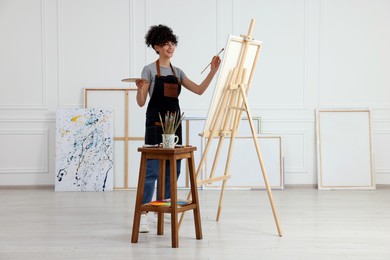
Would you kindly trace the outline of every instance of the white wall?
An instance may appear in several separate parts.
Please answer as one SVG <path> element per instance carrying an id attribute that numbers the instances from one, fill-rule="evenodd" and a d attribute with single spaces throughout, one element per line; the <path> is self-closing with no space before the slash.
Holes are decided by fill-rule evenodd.
<path id="1" fill-rule="evenodd" d="M 228 34 L 240 35 L 247 32 L 251 17 L 257 20 L 253 36 L 264 43 L 249 98 L 253 115 L 262 118 L 262 133 L 282 135 L 283 141 L 283 151 L 285 159 L 285 184 L 317 184 L 315 141 L 315 109 L 319 107 L 370 107 L 373 113 L 374 167 L 377 183 L 390 184 L 390 79 L 388 71 L 390 66 L 390 33 L 388 29 L 390 22 L 390 2 L 386 0 L 241 0 L 203 0 L 193 1 L 171 0 L 162 1 L 154 0 L 0 0 L 0 185 L 41 185 L 54 183 L 55 147 L 55 112 L 58 107 L 83 107 L 82 90 L 87 87 L 125 87 L 130 85 L 120 82 L 123 78 L 139 75 L 143 66 L 157 58 L 153 51 L 145 48 L 143 36 L 150 25 L 161 23 L 171 26 L 179 37 L 179 45 L 172 63 L 182 68 L 193 81 L 200 82 L 203 76 L 200 72 L 214 54 L 225 45 Z M 202 96 L 184 93 L 181 100 L 182 107 L 187 116 L 206 116 L 213 91 L 212 87 Z M 138 124 L 131 127 L 130 133 L 142 136 L 144 110 L 132 105 L 134 119 Z"/>

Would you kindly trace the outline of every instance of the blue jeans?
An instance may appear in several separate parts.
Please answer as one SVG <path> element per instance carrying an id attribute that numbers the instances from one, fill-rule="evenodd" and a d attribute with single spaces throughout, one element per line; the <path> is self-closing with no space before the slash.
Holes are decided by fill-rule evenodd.
<path id="1" fill-rule="evenodd" d="M 153 197 L 155 186 L 156 180 L 158 180 L 159 172 L 159 160 L 147 160 L 146 167 L 146 173 L 144 187 L 144 191 L 143 198 L 142 202 L 143 204 L 151 202 Z M 165 193 L 164 198 L 167 199 L 171 197 L 170 194 L 170 162 L 166 160 Z M 177 178 L 178 178 L 180 174 L 181 160 L 177 160 L 176 163 L 177 163 L 176 168 L 177 166 Z"/>

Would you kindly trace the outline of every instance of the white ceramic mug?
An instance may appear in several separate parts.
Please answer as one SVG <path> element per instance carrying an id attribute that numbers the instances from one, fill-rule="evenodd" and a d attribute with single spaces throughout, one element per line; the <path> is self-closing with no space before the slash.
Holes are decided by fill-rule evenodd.
<path id="1" fill-rule="evenodd" d="M 179 141 L 179 137 L 177 135 L 173 134 L 162 134 L 162 140 L 163 148 L 175 148 L 175 146 L 178 142 Z"/>

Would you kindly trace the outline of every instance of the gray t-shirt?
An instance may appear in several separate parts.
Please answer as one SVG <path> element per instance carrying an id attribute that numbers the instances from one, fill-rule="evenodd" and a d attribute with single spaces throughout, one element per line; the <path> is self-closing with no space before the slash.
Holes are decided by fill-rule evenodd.
<path id="1" fill-rule="evenodd" d="M 157 75 L 156 62 L 154 62 L 150 64 L 145 66 L 142 71 L 141 76 L 142 78 L 147 79 L 150 83 L 149 90 L 149 94 L 151 97 L 154 89 L 155 77 Z M 185 73 L 179 68 L 174 66 L 173 67 L 174 69 L 177 77 L 179 78 L 180 82 L 183 81 L 186 77 Z M 168 68 L 160 66 L 160 70 L 161 76 L 163 76 L 174 75 L 170 66 Z"/>

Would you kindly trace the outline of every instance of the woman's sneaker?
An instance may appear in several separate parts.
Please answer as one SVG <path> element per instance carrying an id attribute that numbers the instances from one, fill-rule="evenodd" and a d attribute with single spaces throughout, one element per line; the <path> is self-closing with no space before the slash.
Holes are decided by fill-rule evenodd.
<path id="1" fill-rule="evenodd" d="M 147 214 L 141 214 L 140 221 L 140 225 L 139 232 L 142 233 L 148 233 L 150 231 L 149 228 L 148 223 Z"/>

